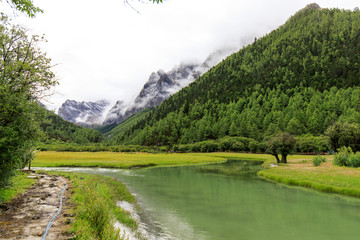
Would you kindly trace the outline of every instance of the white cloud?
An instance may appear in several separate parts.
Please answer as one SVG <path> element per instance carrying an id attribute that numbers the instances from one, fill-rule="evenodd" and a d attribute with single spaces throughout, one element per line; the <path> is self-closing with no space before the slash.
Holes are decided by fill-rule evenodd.
<path id="1" fill-rule="evenodd" d="M 16 17 L 18 21 L 29 27 L 35 33 L 40 34 L 44 33 L 48 41 L 44 48 L 52 59 L 54 64 L 59 64 L 53 69 L 59 78 L 60 84 L 56 90 L 59 94 L 53 96 L 50 100 L 56 107 L 67 99 L 74 99 L 80 101 L 95 101 L 100 99 L 117 100 L 129 100 L 135 97 L 151 73 L 161 68 L 167 71 L 174 66 L 187 59 L 203 60 L 213 51 L 226 45 L 239 45 L 242 40 L 250 37 L 261 36 L 282 24 L 297 11 L 314 0 L 269 0 L 165 0 L 163 4 L 140 3 L 135 0 L 129 2 L 141 13 L 137 13 L 122 0 L 34 0 L 34 3 L 46 11 L 33 19 L 22 17 Z M 322 0 L 316 2 L 322 7 L 334 7 L 352 9 L 359 5 L 358 0 L 330 1 Z"/>

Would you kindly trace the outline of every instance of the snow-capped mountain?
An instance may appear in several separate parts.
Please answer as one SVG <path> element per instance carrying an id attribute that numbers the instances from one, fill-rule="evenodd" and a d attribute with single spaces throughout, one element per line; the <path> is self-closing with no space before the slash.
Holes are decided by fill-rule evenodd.
<path id="1" fill-rule="evenodd" d="M 187 86 L 200 76 L 233 52 L 234 52 L 234 49 L 224 49 L 216 51 L 207 57 L 203 63 L 183 63 L 167 72 L 160 70 L 151 74 L 148 81 L 145 84 L 137 97 L 128 105 L 124 105 L 123 102 L 119 101 L 112 107 L 107 115 L 103 124 L 104 125 L 115 123 L 119 124 L 124 121 L 129 117 L 147 108 L 158 106 L 169 97 L 183 88 Z"/>
<path id="2" fill-rule="evenodd" d="M 89 126 L 102 125 L 105 115 L 109 109 L 110 103 L 105 100 L 101 100 L 96 102 L 78 102 L 74 100 L 66 100 L 58 110 L 58 115 L 64 119 L 79 125 L 85 126 Z"/>
<path id="3" fill-rule="evenodd" d="M 58 114 L 64 119 L 79 125 L 88 127 L 111 124 L 115 123 L 118 124 L 124 121 L 129 117 L 149 107 L 155 107 L 159 105 L 169 97 L 188 85 L 201 75 L 207 71 L 236 50 L 231 48 L 216 51 L 209 55 L 203 63 L 199 62 L 183 63 L 166 72 L 161 70 L 152 73 L 140 92 L 134 100 L 127 104 L 122 101 L 117 101 L 113 107 L 111 107 L 109 102 L 103 100 L 95 102 L 79 102 L 72 100 L 66 100 L 58 110 Z"/>

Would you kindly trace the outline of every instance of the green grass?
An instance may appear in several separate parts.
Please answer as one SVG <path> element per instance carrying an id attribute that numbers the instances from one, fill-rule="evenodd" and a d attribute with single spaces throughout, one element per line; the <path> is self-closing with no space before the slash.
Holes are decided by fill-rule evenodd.
<path id="1" fill-rule="evenodd" d="M 258 175 L 267 179 L 277 182 L 285 184 L 310 188 L 324 192 L 336 193 L 356 197 L 360 197 L 360 169 L 334 166 L 328 161 L 320 166 L 316 167 L 310 163 L 294 164 L 266 169 L 259 172 Z"/>
<path id="2" fill-rule="evenodd" d="M 71 200 L 75 205 L 74 211 L 75 221 L 72 226 L 72 230 L 76 236 L 76 239 L 84 239 L 88 240 L 95 239 L 120 239 L 118 235 L 119 231 L 116 231 L 113 226 L 113 221 L 114 217 L 118 221 L 133 229 L 137 229 L 137 222 L 131 218 L 129 213 L 116 206 L 116 201 L 120 200 L 135 204 L 134 196 L 129 192 L 124 184 L 113 178 L 99 175 L 93 175 L 78 173 L 50 172 L 50 174 L 56 174 L 64 176 L 70 179 L 73 188 Z"/>
<path id="3" fill-rule="evenodd" d="M 8 202 L 12 199 L 16 197 L 34 184 L 35 184 L 36 180 L 37 179 L 31 179 L 27 178 L 28 174 L 19 172 L 19 174 L 12 178 L 11 182 L 11 186 L 7 187 L 9 188 L 0 189 L 0 203 Z"/>
<path id="4" fill-rule="evenodd" d="M 89 153 L 91 152 L 40 152 L 36 154 L 35 160 L 31 163 L 33 167 L 55 167 L 66 166 L 89 167 L 125 168 L 129 168 L 153 166 L 182 165 L 222 162 L 226 160 L 224 157 L 212 156 L 208 154 L 198 154 L 194 153 L 184 154 L 162 154 L 140 153 L 123 153 L 101 152 Z"/>

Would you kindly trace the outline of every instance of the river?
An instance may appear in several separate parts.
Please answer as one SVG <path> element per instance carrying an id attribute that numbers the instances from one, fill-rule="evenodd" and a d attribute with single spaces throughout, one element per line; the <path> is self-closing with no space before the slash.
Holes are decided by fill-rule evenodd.
<path id="1" fill-rule="evenodd" d="M 252 169 L 258 169 L 259 165 L 251 166 L 251 162 L 237 162 L 229 162 L 221 165 L 191 166 L 154 168 L 133 170 L 107 169 L 61 168 L 62 170 L 95 173 L 114 177 L 125 183 L 134 195 L 143 211 L 138 212 L 142 223 L 142 228 L 146 230 L 151 239 L 171 239 L 198 240 L 202 239 L 271 240 L 318 240 L 359 239 L 360 203 L 359 199 L 332 194 L 321 193 L 304 188 L 290 187 L 269 182 L 257 177 Z M 233 175 L 234 171 L 240 174 Z"/>

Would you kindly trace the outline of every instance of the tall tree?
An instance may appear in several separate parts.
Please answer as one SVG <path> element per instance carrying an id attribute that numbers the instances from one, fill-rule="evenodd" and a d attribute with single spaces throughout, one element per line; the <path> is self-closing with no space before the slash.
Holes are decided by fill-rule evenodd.
<path id="1" fill-rule="evenodd" d="M 41 116 L 41 108 L 38 103 L 39 99 L 48 93 L 46 92 L 57 83 L 51 70 L 50 59 L 46 57 L 46 54 L 41 52 L 37 45 L 43 39 L 36 36 L 27 36 L 24 28 L 11 24 L 7 16 L 1 15 L 0 22 L 0 128 L 0 189 L 9 183 L 9 178 L 15 174 L 16 169 L 24 167 L 31 159 L 34 145 L 41 135 L 41 133 L 38 121 Z"/>

